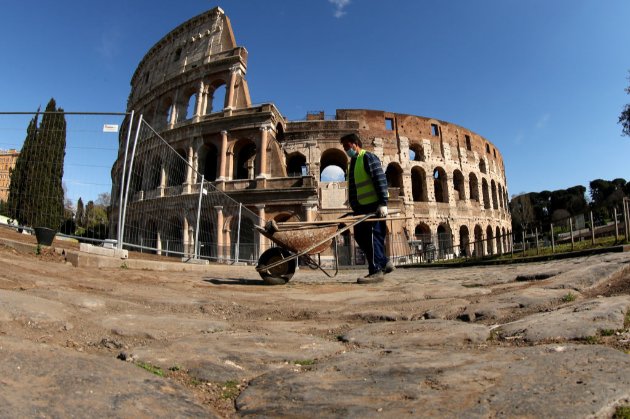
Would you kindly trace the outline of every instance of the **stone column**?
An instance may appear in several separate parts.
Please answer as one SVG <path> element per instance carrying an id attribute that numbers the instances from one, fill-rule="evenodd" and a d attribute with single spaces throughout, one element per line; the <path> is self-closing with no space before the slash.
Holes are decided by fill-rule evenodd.
<path id="1" fill-rule="evenodd" d="M 217 261 L 222 262 L 225 256 L 224 249 L 223 225 L 224 221 L 223 212 L 223 206 L 215 206 L 214 208 L 217 214 L 216 219 L 215 231 L 216 237 L 216 244 L 217 248 L 216 251 Z"/>
<path id="2" fill-rule="evenodd" d="M 164 167 L 164 163 L 161 163 L 160 174 L 159 197 L 163 197 L 164 196 L 164 192 L 166 187 L 166 168 Z"/>
<path id="3" fill-rule="evenodd" d="M 204 84 L 205 83 L 201 82 L 199 84 L 199 88 L 197 92 L 197 97 L 195 111 L 194 116 L 197 120 L 205 113 L 205 109 L 203 109 L 204 100 Z"/>
<path id="4" fill-rule="evenodd" d="M 235 89 L 236 81 L 237 77 L 241 75 L 241 70 L 240 65 L 235 65 L 230 68 L 230 77 L 229 84 L 227 87 L 227 105 L 225 108 L 226 111 L 228 111 L 228 115 L 230 115 L 232 110 L 236 107 L 234 105 Z"/>
<path id="5" fill-rule="evenodd" d="M 192 145 L 191 144 L 188 148 L 187 168 L 186 179 L 184 185 L 184 190 L 187 194 L 191 193 L 191 185 L 193 182 L 192 176 L 193 174 L 193 163 L 194 153 Z"/>
<path id="6" fill-rule="evenodd" d="M 183 257 L 186 257 L 189 253 L 188 254 L 190 243 L 189 228 L 188 224 L 188 220 L 186 216 L 185 215 L 183 220 L 182 227 L 182 242 L 183 240 L 182 252 L 184 253 Z"/>
<path id="7" fill-rule="evenodd" d="M 265 204 L 257 204 L 255 205 L 258 211 L 258 215 L 260 219 L 260 227 L 264 227 L 266 221 Z M 260 254 L 268 248 L 267 238 L 263 235 L 259 233 L 259 244 Z"/>
<path id="8" fill-rule="evenodd" d="M 220 159 L 219 172 L 219 176 L 218 180 L 226 181 L 226 178 L 227 154 L 228 132 L 224 130 L 221 133 L 221 140 Z"/>
<path id="9" fill-rule="evenodd" d="M 258 150 L 258 161 L 259 173 L 257 178 L 268 178 L 268 175 L 266 174 L 267 160 L 268 131 L 271 129 L 267 126 L 262 126 L 264 127 L 260 127 L 261 135 Z"/>
<path id="10" fill-rule="evenodd" d="M 159 229 L 156 233 L 156 253 L 157 255 L 161 255 L 162 254 L 161 235 Z"/>
<path id="11" fill-rule="evenodd" d="M 305 203 L 304 205 L 303 203 L 304 211 L 306 216 L 306 220 L 307 222 L 314 221 L 317 207 L 317 203 Z"/>

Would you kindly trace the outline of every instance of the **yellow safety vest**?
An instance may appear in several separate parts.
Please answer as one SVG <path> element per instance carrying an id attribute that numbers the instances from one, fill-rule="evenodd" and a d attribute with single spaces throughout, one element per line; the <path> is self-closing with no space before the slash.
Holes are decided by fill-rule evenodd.
<path id="1" fill-rule="evenodd" d="M 365 150 L 361 150 L 356 160 L 354 170 L 354 178 L 357 196 L 357 201 L 362 205 L 366 205 L 374 203 L 378 201 L 378 197 L 372 179 L 365 170 L 364 161 Z"/>

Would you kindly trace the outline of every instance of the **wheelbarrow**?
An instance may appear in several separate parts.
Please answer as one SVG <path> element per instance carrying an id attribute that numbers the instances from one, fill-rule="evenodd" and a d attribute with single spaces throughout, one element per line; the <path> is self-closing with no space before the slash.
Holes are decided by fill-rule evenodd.
<path id="1" fill-rule="evenodd" d="M 259 258 L 256 269 L 266 285 L 279 285 L 286 284 L 292 277 L 297 269 L 298 259 L 302 258 L 308 267 L 320 270 L 329 277 L 335 277 L 338 272 L 338 266 L 337 237 L 349 229 L 375 215 L 374 213 L 327 221 L 277 223 L 273 220 L 266 223 L 265 227 L 255 226 L 258 231 L 278 246 L 267 249 Z M 329 248 L 333 243 L 334 259 L 334 272 L 323 268 L 321 262 L 321 253 Z"/>

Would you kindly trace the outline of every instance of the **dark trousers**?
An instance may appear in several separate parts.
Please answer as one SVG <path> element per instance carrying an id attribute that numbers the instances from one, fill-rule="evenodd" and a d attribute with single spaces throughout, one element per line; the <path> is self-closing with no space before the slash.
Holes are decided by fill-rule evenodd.
<path id="1" fill-rule="evenodd" d="M 380 221 L 376 222 L 364 222 L 360 223 L 354 227 L 355 240 L 366 256 L 369 267 L 369 275 L 381 270 L 383 270 L 388 260 L 385 254 L 385 244 L 386 226 L 385 221 Z"/>

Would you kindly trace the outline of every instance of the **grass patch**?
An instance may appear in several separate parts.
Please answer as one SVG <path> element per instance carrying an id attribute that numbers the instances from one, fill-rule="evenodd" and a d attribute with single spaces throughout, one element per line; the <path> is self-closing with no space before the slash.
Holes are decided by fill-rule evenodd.
<path id="1" fill-rule="evenodd" d="M 625 316 L 624 323 L 624 327 L 626 328 L 630 328 L 630 310 L 628 310 Z"/>
<path id="2" fill-rule="evenodd" d="M 141 368 L 154 374 L 161 377 L 164 377 L 164 371 L 159 367 L 153 365 L 149 363 L 141 362 L 137 362 L 136 365 Z"/>
<path id="3" fill-rule="evenodd" d="M 294 364 L 302 366 L 311 366 L 315 364 L 317 362 L 314 360 L 310 359 L 307 359 L 303 360 L 298 360 L 294 361 Z"/>
<path id="4" fill-rule="evenodd" d="M 613 329 L 604 329 L 600 331 L 600 335 L 603 336 L 612 336 L 617 332 Z"/>
<path id="5" fill-rule="evenodd" d="M 128 269 L 128 266 L 126 262 L 123 262 L 120 267 L 122 269 Z"/>
<path id="6" fill-rule="evenodd" d="M 620 406 L 618 407 L 617 407 L 614 413 L 612 418 L 615 419 L 630 419 L 630 406 Z"/>
<path id="7" fill-rule="evenodd" d="M 585 343 L 590 344 L 599 344 L 600 342 L 600 340 L 598 336 L 588 336 L 582 339 Z"/>
<path id="8" fill-rule="evenodd" d="M 569 292 L 563 296 L 562 299 L 563 302 L 571 302 L 576 300 L 576 295 L 570 292 Z"/>
<path id="9" fill-rule="evenodd" d="M 224 383 L 222 387 L 222 393 L 221 397 L 224 399 L 235 399 L 238 395 L 240 391 L 240 388 L 237 381 L 231 380 L 229 380 Z"/>

